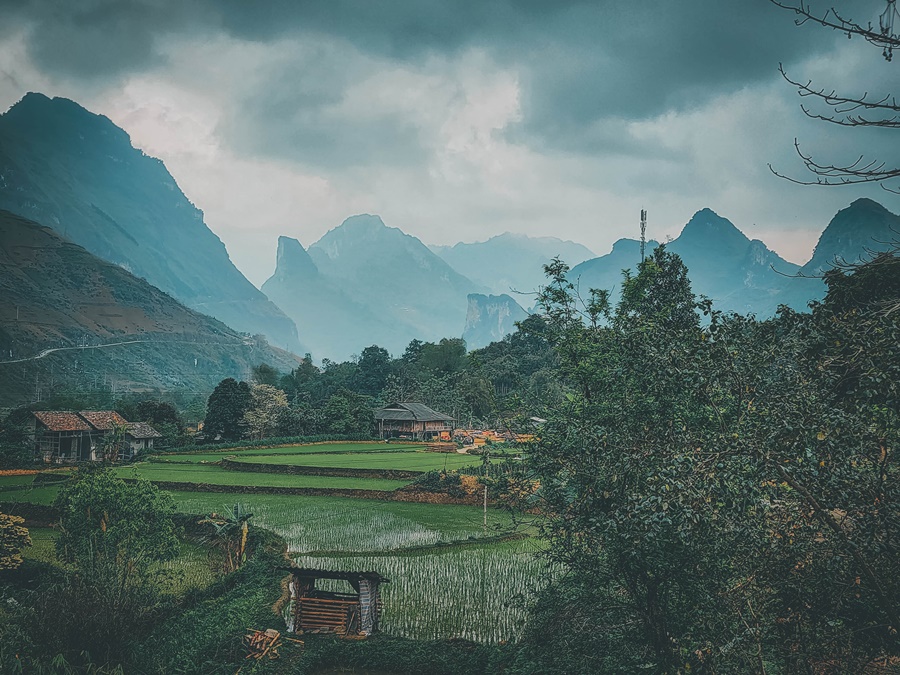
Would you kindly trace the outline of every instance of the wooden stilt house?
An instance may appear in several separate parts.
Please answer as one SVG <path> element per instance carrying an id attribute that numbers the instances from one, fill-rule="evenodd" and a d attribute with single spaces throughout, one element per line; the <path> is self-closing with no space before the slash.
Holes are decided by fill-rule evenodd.
<path id="1" fill-rule="evenodd" d="M 377 410 L 375 416 L 380 437 L 384 439 L 395 438 L 406 438 L 418 440 L 450 440 L 454 427 L 454 419 L 450 416 L 436 411 L 420 403 L 408 402 L 396 402 Z"/>
<path id="2" fill-rule="evenodd" d="M 381 609 L 380 584 L 390 582 L 376 572 L 342 572 L 293 567 L 289 567 L 292 577 L 290 584 L 291 603 L 288 630 L 297 633 L 333 633 L 350 636 L 368 636 L 378 631 Z M 347 582 L 349 592 L 326 590 L 317 587 L 318 580 L 334 580 Z"/>

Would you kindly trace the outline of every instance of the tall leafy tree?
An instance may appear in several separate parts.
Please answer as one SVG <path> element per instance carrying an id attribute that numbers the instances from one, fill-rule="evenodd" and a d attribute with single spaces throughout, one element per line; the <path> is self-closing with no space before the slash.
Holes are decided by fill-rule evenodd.
<path id="1" fill-rule="evenodd" d="M 659 248 L 624 284 L 622 301 L 613 313 L 601 291 L 581 303 L 558 261 L 548 267 L 550 282 L 542 295 L 550 338 L 559 356 L 561 380 L 569 392 L 544 429 L 532 462 L 540 479 L 550 552 L 570 572 L 537 608 L 532 636 L 538 645 L 552 643 L 552 668 L 599 671 L 806 672 L 830 662 L 846 673 L 861 668 L 876 655 L 897 654 L 898 538 L 900 532 L 893 453 L 897 436 L 898 316 L 887 310 L 896 299 L 895 263 L 865 266 L 851 275 L 831 273 L 827 300 L 804 316 L 787 311 L 768 323 L 716 313 L 707 302 L 694 302 L 682 261 Z"/>
<path id="2" fill-rule="evenodd" d="M 225 439 L 237 439 L 242 436 L 244 429 L 244 415 L 251 406 L 252 398 L 250 387 L 246 382 L 239 382 L 232 378 L 226 378 L 217 385 L 208 400 L 204 430 L 207 436 L 214 438 L 220 436 Z"/>

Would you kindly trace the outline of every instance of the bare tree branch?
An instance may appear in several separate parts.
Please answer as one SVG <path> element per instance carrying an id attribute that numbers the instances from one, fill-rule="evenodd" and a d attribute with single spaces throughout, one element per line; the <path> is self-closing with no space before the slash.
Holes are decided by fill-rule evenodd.
<path id="1" fill-rule="evenodd" d="M 883 56 L 888 61 L 892 61 L 892 52 L 894 48 L 900 48 L 900 36 L 893 32 L 893 19 L 896 14 L 896 10 L 893 2 L 888 2 L 885 12 L 881 15 L 879 25 L 876 29 L 870 22 L 865 26 L 841 15 L 833 7 L 820 16 L 813 14 L 811 7 L 803 0 L 796 4 L 784 2 L 780 0 L 769 0 L 775 5 L 793 12 L 800 17 L 794 21 L 799 26 L 811 21 L 844 33 L 849 37 L 858 36 L 883 49 Z"/>

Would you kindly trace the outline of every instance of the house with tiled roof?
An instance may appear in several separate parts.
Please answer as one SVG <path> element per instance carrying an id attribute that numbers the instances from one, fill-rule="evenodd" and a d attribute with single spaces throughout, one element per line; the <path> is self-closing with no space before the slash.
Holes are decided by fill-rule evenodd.
<path id="1" fill-rule="evenodd" d="M 68 463 L 100 460 L 112 434 L 119 434 L 118 448 L 114 451 L 119 460 L 131 460 L 136 453 L 152 447 L 153 439 L 162 436 L 147 423 L 130 423 L 115 411 L 86 411 L 34 411 L 31 434 L 37 456 L 47 463 Z"/>
<path id="2" fill-rule="evenodd" d="M 153 449 L 154 440 L 163 436 L 150 425 L 145 422 L 127 422 L 126 426 L 125 439 L 128 444 L 130 451 L 130 455 L 129 459 L 136 455 Z"/>
<path id="3" fill-rule="evenodd" d="M 394 438 L 407 438 L 419 440 L 431 440 L 445 438 L 449 439 L 452 434 L 455 420 L 450 416 L 436 411 L 421 403 L 411 402 L 398 402 L 386 406 L 377 411 L 375 415 L 380 437 L 385 439 Z"/>
<path id="4" fill-rule="evenodd" d="M 34 411 L 33 416 L 33 438 L 37 455 L 46 462 L 62 463 L 91 459 L 91 425 L 76 412 L 68 411 Z"/>

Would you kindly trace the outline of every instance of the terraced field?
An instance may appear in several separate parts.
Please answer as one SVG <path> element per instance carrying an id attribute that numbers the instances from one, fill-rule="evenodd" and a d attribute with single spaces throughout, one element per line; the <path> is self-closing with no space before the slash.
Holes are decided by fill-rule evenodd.
<path id="1" fill-rule="evenodd" d="M 252 447 L 248 448 L 234 448 L 218 451 L 202 452 L 168 453 L 151 456 L 147 459 L 154 462 L 169 463 L 175 462 L 204 463 L 216 462 L 224 457 L 247 458 L 251 457 L 314 454 L 361 453 L 379 453 L 416 452 L 422 449 L 421 444 L 406 445 L 379 443 L 317 443 L 319 444 L 295 445 L 267 448 Z"/>
<path id="2" fill-rule="evenodd" d="M 236 502 L 244 503 L 253 514 L 252 525 L 273 530 L 283 537 L 298 564 L 326 569 L 376 570 L 392 580 L 384 588 L 383 630 L 390 634 L 425 639 L 458 637 L 494 643 L 519 637 L 529 600 L 548 579 L 548 568 L 540 556 L 531 525 L 517 521 L 500 509 L 488 509 L 486 513 L 479 507 L 291 494 L 233 494 L 176 490 L 172 492 L 178 511 L 201 514 L 227 510 Z M 122 478 L 141 477 L 152 481 L 273 488 L 320 488 L 393 491 L 410 483 L 405 480 L 320 476 L 229 470 L 215 464 L 225 456 L 243 463 L 338 469 L 372 469 L 420 471 L 478 465 L 479 456 L 422 452 L 421 447 L 378 444 L 323 444 L 157 456 L 148 461 L 115 469 Z M 34 481 L 32 476 L 0 476 L 0 502 L 28 502 L 50 505 L 60 488 L 56 486 L 23 487 Z M 173 566 L 185 587 L 209 583 L 208 568 L 201 552 L 186 549 Z M 38 529 L 33 557 L 52 558 L 53 531 Z"/>
<path id="3" fill-rule="evenodd" d="M 476 507 L 396 502 L 329 497 L 312 497 L 289 495 L 231 495 L 174 491 L 178 510 L 190 513 L 206 513 L 225 510 L 236 501 L 246 504 L 254 515 L 252 523 L 272 530 L 284 537 L 290 551 L 298 553 L 323 552 L 339 554 L 376 551 L 385 552 L 452 542 L 466 542 L 484 537 L 492 537 L 513 531 L 514 525 L 510 516 L 504 511 L 489 508 L 487 529 L 483 525 L 484 512 Z"/>
<path id="4" fill-rule="evenodd" d="M 437 453 L 422 451 L 407 451 L 405 452 L 380 452 L 328 454 L 267 455 L 239 456 L 231 458 L 241 463 L 254 464 L 271 464 L 313 467 L 398 470 L 412 471 L 449 470 L 482 464 L 479 456 L 452 453 Z"/>
<path id="5" fill-rule="evenodd" d="M 226 470 L 214 465 L 195 465 L 163 464 L 152 462 L 143 462 L 115 469 L 117 474 L 124 478 L 133 478 L 138 477 L 153 481 L 176 482 L 230 486 L 240 486 L 286 488 L 316 488 L 378 490 L 395 490 L 409 483 L 408 480 L 386 480 L 375 478 L 355 478 L 310 476 L 267 473 L 255 473 Z"/>

